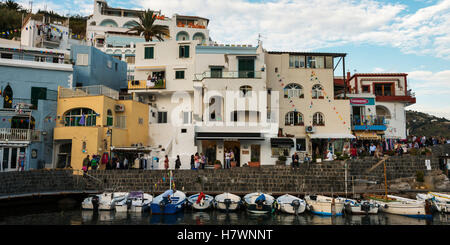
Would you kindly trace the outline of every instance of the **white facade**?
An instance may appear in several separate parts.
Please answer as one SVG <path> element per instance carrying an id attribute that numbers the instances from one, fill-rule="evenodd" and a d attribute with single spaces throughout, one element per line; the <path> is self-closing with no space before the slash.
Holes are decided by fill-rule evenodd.
<path id="1" fill-rule="evenodd" d="M 94 11 L 92 16 L 87 20 L 86 36 L 89 44 L 98 48 L 104 52 L 124 61 L 128 62 L 128 71 L 130 80 L 134 80 L 135 71 L 134 69 L 136 50 L 136 44 L 145 42 L 144 38 L 135 34 L 129 33 L 125 33 L 134 25 L 134 21 L 139 22 L 138 14 L 142 12 L 137 10 L 113 8 L 109 7 L 105 0 L 94 0 Z M 209 43 L 209 31 L 207 28 L 208 20 L 200 17 L 174 15 L 170 18 L 163 15 L 159 11 L 155 11 L 157 18 L 154 24 L 161 25 L 165 25 L 169 27 L 170 35 L 170 40 L 185 41 L 199 40 L 203 44 Z M 157 42 L 157 40 L 152 41 Z"/>

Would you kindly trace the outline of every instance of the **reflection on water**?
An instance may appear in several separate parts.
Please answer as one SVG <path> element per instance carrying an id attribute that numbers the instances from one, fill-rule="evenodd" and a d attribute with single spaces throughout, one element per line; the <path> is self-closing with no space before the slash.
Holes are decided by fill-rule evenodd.
<path id="1" fill-rule="evenodd" d="M 269 214 L 250 214 L 243 210 L 236 212 L 226 213 L 215 210 L 196 212 L 188 209 L 175 215 L 152 215 L 149 213 L 135 213 L 125 212 L 103 211 L 93 212 L 95 211 L 80 210 L 80 207 L 75 207 L 70 209 L 57 207 L 41 206 L 42 207 L 19 208 L 9 208 L 0 210 L 0 225 L 19 224 L 46 225 L 50 224 L 63 225 L 107 225 L 111 224 L 120 225 L 140 225 L 144 224 L 159 225 L 263 225 L 450 225 L 450 215 L 442 214 L 435 214 L 432 219 L 420 219 L 390 214 L 381 213 L 377 215 L 346 215 L 337 217 L 323 216 L 316 215 L 306 212 L 298 216 L 281 213 Z"/>

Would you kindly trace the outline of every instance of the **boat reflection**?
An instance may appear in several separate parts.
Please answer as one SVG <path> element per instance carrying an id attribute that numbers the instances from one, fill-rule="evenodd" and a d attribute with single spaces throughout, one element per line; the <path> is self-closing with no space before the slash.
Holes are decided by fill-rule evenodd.
<path id="1" fill-rule="evenodd" d="M 308 225 L 307 216 L 302 214 L 300 215 L 283 214 L 279 214 L 275 216 L 274 215 L 274 220 L 275 220 L 277 224 L 284 225 Z"/>
<path id="2" fill-rule="evenodd" d="M 209 213 L 205 212 L 193 212 L 191 215 L 195 225 L 202 225 L 210 223 L 211 218 Z"/>
<path id="3" fill-rule="evenodd" d="M 152 214 L 150 219 L 150 223 L 153 224 L 169 224 L 167 225 L 176 224 L 186 224 L 184 221 L 184 212 L 179 212 L 175 214 L 166 215 Z"/>
<path id="4" fill-rule="evenodd" d="M 233 212 L 228 213 L 218 212 L 217 211 L 215 212 L 217 223 L 218 224 L 226 225 L 235 224 L 239 224 L 239 217 L 237 213 Z"/>

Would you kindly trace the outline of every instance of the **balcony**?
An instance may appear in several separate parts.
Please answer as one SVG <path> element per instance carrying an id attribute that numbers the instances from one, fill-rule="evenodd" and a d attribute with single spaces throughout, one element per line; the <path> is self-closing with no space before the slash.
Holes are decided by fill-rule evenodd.
<path id="1" fill-rule="evenodd" d="M 128 89 L 131 90 L 140 90 L 145 89 L 143 90 L 152 89 L 165 89 L 166 87 L 166 80 L 164 79 L 157 79 L 159 80 L 155 80 L 154 82 L 146 80 L 134 80 L 128 81 Z"/>
<path id="2" fill-rule="evenodd" d="M 250 78 L 251 79 L 261 79 L 262 77 L 262 72 L 260 71 L 229 71 L 215 72 L 207 71 L 201 74 L 195 74 L 195 80 L 201 81 L 202 80 L 206 78 L 220 79 L 224 78 L 225 79 L 243 78 L 244 79 Z"/>
<path id="3" fill-rule="evenodd" d="M 108 87 L 101 85 L 95 85 L 93 86 L 77 87 L 73 89 L 64 88 L 60 88 L 59 94 L 59 98 L 71 98 L 76 97 L 95 96 L 102 95 L 115 99 L 119 99 L 119 92 Z"/>
<path id="4" fill-rule="evenodd" d="M 29 129 L 25 129 L 7 128 L 0 128 L 0 142 L 8 142 L 33 141 L 39 141 L 40 139 L 40 132 Z"/>
<path id="5" fill-rule="evenodd" d="M 388 124 L 385 117 L 381 116 L 352 116 L 352 129 L 355 130 L 366 130 L 381 131 L 385 131 L 387 127 L 385 126 Z"/>

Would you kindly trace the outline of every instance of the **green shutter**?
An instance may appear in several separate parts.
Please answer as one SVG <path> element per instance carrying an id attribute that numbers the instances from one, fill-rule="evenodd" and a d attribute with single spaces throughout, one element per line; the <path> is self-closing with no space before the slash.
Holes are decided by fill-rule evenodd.
<path id="1" fill-rule="evenodd" d="M 31 104 L 35 105 L 34 106 L 34 109 L 37 109 L 38 104 L 38 100 L 46 100 L 47 98 L 47 88 L 43 87 L 32 87 L 31 90 Z"/>
<path id="2" fill-rule="evenodd" d="M 185 58 L 189 58 L 189 46 L 183 46 L 185 47 L 185 51 L 184 56 Z"/>
<path id="3" fill-rule="evenodd" d="M 148 59 L 153 59 L 154 57 L 154 47 L 145 47 L 145 57 L 143 58 Z"/>
<path id="4" fill-rule="evenodd" d="M 183 46 L 179 46 L 179 58 L 182 58 L 183 56 L 183 52 L 184 54 L 183 50 Z"/>

